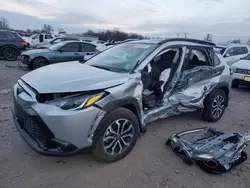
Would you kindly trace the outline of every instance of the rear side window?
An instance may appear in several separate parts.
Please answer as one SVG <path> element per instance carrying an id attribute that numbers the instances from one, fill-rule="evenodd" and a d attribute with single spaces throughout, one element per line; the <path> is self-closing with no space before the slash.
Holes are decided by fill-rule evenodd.
<path id="1" fill-rule="evenodd" d="M 248 51 L 247 47 L 242 47 L 242 52 L 243 54 L 247 54 L 248 52 Z"/>
<path id="2" fill-rule="evenodd" d="M 96 48 L 96 46 L 91 44 L 83 43 L 81 43 L 81 52 L 95 52 Z"/>
<path id="3" fill-rule="evenodd" d="M 79 50 L 79 43 L 71 43 L 67 44 L 63 47 L 62 48 L 64 52 L 78 52 Z"/>
<path id="4" fill-rule="evenodd" d="M 0 38 L 3 39 L 11 39 L 15 37 L 11 34 L 11 33 L 3 31 L 0 31 Z"/>
<path id="5" fill-rule="evenodd" d="M 214 55 L 214 66 L 216 66 L 220 64 L 220 61 L 215 52 Z"/>
<path id="6" fill-rule="evenodd" d="M 5 33 L 5 32 L 0 31 L 0 39 L 6 39 L 7 37 Z"/>
<path id="7" fill-rule="evenodd" d="M 236 55 L 240 55 L 247 54 L 248 53 L 248 49 L 245 47 L 234 47 L 234 52 L 235 50 L 234 54 Z"/>

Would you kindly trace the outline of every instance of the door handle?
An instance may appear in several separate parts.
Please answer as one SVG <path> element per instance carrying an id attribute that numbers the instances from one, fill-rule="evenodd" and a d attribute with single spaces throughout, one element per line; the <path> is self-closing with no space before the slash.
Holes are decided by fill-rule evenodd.
<path id="1" fill-rule="evenodd" d="M 74 55 L 80 55 L 78 53 L 74 53 Z"/>
<path id="2" fill-rule="evenodd" d="M 89 52 L 87 53 L 86 54 L 86 55 L 90 55 L 94 54 Z"/>

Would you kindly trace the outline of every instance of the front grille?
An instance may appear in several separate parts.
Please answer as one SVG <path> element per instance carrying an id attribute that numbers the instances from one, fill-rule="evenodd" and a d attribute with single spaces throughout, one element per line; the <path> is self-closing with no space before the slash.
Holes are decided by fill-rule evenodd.
<path id="1" fill-rule="evenodd" d="M 237 68 L 236 71 L 236 73 L 248 75 L 250 75 L 250 70 L 242 69 Z"/>
<path id="2" fill-rule="evenodd" d="M 32 116 L 25 112 L 21 106 L 14 100 L 14 108 L 15 114 L 20 125 L 22 129 L 26 131 L 29 135 L 40 142 L 43 146 L 47 146 L 49 142 L 53 137 L 53 135 L 48 129 L 42 120 L 37 116 Z"/>

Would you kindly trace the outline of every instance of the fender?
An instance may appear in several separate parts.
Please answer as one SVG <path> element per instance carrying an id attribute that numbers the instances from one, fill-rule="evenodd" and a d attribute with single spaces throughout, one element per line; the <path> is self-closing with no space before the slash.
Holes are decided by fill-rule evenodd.
<path id="1" fill-rule="evenodd" d="M 146 126 L 142 124 L 141 119 L 142 119 L 141 114 L 141 110 L 142 110 L 139 103 L 137 99 L 133 97 L 127 97 L 127 98 L 116 100 L 111 102 L 107 104 L 103 107 L 98 106 L 98 107 L 107 112 L 114 110 L 116 108 L 120 107 L 124 107 L 128 109 L 134 113 L 138 119 L 140 126 L 141 133 L 142 132 L 146 132 Z"/>

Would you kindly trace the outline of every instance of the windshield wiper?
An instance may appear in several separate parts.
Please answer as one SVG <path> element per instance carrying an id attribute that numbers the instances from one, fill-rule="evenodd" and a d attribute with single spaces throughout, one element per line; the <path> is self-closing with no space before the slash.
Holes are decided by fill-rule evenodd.
<path id="1" fill-rule="evenodd" d="M 110 71 L 112 70 L 109 68 L 97 65 L 91 65 L 91 66 L 102 69 Z"/>

